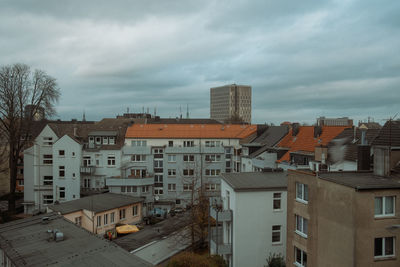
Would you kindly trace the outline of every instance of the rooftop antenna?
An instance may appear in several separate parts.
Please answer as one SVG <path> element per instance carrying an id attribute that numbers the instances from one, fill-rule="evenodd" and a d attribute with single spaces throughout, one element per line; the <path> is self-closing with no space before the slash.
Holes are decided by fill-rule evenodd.
<path id="1" fill-rule="evenodd" d="M 142 108 L 142 112 L 144 115 L 144 105 Z"/>
<path id="2" fill-rule="evenodd" d="M 127 107 L 127 114 L 129 114 L 129 107 Z"/>
<path id="3" fill-rule="evenodd" d="M 83 110 L 83 114 L 82 121 L 86 122 L 84 121 L 86 121 L 85 110 Z"/>
<path id="4" fill-rule="evenodd" d="M 189 107 L 187 103 L 187 109 L 186 118 L 189 119 Z"/>
<path id="5" fill-rule="evenodd" d="M 180 105 L 180 119 L 182 119 L 182 109 Z"/>

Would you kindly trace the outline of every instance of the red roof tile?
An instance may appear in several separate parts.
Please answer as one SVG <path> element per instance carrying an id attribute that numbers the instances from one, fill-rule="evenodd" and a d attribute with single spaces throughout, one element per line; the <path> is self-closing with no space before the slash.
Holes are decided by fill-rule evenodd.
<path id="1" fill-rule="evenodd" d="M 305 151 L 314 152 L 315 146 L 323 145 L 327 145 L 331 140 L 342 132 L 348 126 L 322 126 L 322 134 L 318 138 L 314 138 L 314 126 L 300 126 L 297 136 L 292 136 L 292 128 L 289 132 L 281 141 L 277 146 L 287 148 L 290 150 L 282 156 L 277 162 L 290 161 L 290 152 L 299 151 Z"/>

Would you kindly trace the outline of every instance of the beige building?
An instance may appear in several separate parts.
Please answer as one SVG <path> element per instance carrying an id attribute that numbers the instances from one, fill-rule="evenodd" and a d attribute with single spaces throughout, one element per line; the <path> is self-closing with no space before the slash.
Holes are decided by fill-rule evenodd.
<path id="1" fill-rule="evenodd" d="M 210 91 L 210 118 L 220 121 L 230 121 L 240 119 L 247 123 L 251 123 L 251 86 L 241 85 L 232 84 L 219 87 L 211 88 Z"/>
<path id="2" fill-rule="evenodd" d="M 377 176 L 370 172 L 336 172 L 315 174 L 311 172 L 301 171 L 289 171 L 288 180 L 287 239 L 286 266 L 351 267 L 379 266 L 390 267 L 400 266 L 400 247 L 399 243 L 400 237 L 400 179 L 395 177 L 387 178 Z"/>
<path id="3" fill-rule="evenodd" d="M 49 206 L 47 208 L 49 212 L 58 212 L 70 221 L 78 225 L 95 234 L 103 234 L 109 231 L 114 231 L 116 224 L 135 224 L 142 221 L 142 207 L 143 199 L 141 198 L 124 195 L 109 193 L 104 194 L 98 194 L 83 198 Z"/>

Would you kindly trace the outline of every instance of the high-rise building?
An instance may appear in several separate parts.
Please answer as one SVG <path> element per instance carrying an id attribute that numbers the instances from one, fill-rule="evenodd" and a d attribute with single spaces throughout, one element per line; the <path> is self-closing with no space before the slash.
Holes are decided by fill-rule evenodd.
<path id="1" fill-rule="evenodd" d="M 220 121 L 233 122 L 242 121 L 247 123 L 251 123 L 251 86 L 241 85 L 232 84 L 219 87 L 211 88 L 210 91 L 210 118 Z"/>

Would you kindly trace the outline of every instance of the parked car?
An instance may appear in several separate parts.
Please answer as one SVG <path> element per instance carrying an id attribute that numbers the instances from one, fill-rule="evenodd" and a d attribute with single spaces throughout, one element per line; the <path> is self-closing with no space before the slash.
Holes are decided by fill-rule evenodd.
<path id="1" fill-rule="evenodd" d="M 154 208 L 154 209 L 149 211 L 149 215 L 151 216 L 160 217 L 166 217 L 167 211 L 163 209 L 159 208 Z"/>
<path id="2" fill-rule="evenodd" d="M 180 207 L 177 207 L 170 210 L 170 215 L 173 216 L 176 214 L 183 213 L 185 211 L 184 208 Z"/>

